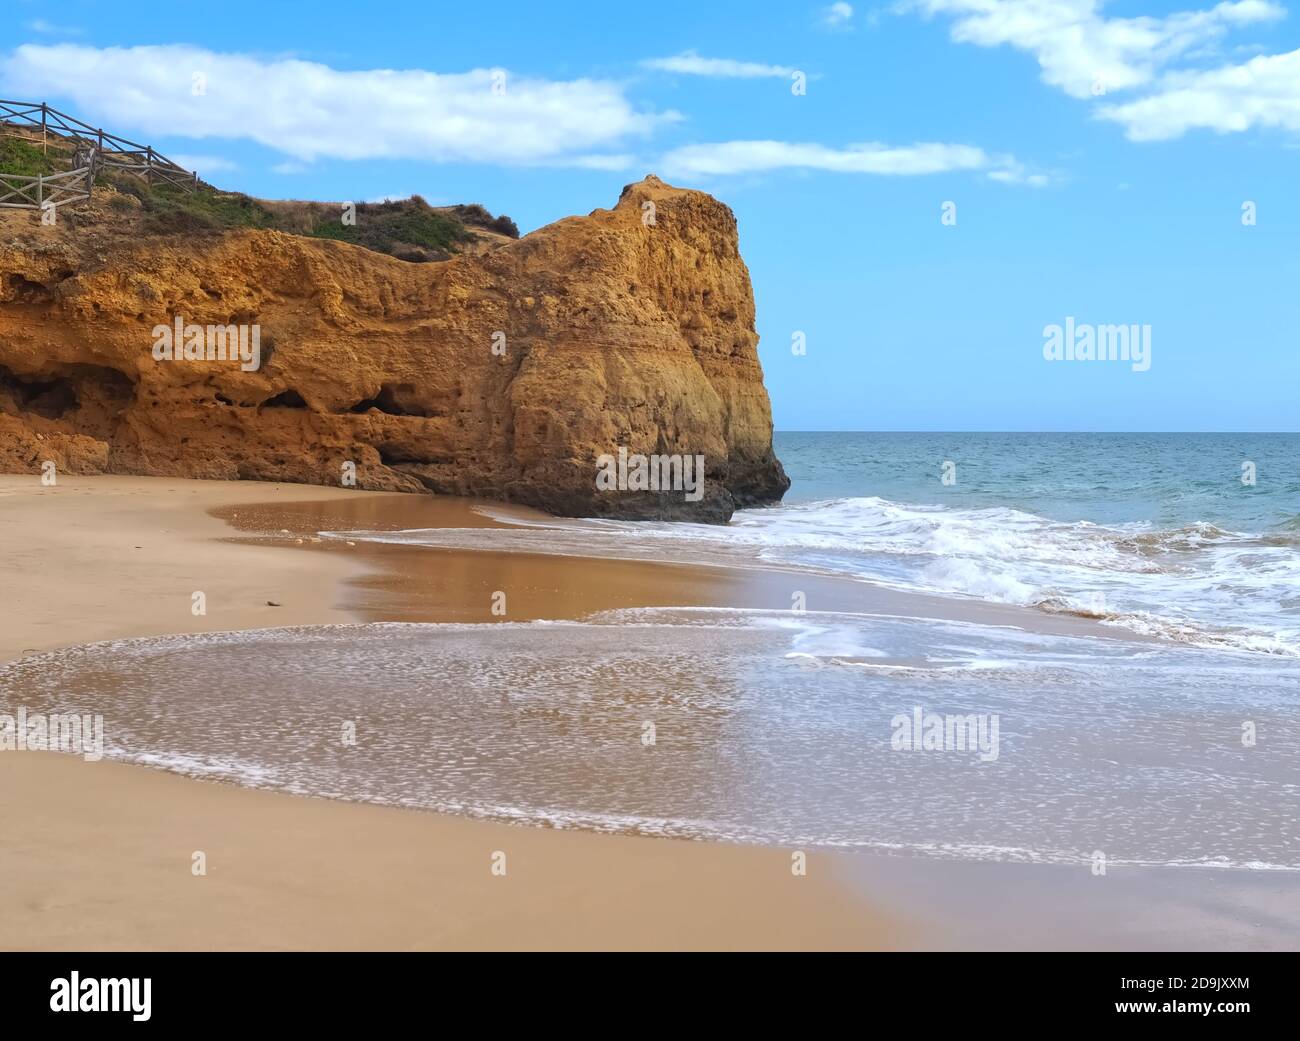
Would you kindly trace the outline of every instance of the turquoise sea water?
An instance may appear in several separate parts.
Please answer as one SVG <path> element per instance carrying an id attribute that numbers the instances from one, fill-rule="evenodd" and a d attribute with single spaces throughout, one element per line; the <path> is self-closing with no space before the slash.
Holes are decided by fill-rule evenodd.
<path id="1" fill-rule="evenodd" d="M 1257 532 L 1300 532 L 1300 433 L 1277 434 L 1133 433 L 900 433 L 776 432 L 775 449 L 793 481 L 786 503 L 871 496 L 903 504 L 931 504 L 953 509 L 1012 508 L 1060 521 L 1087 521 L 1099 524 L 1146 524 L 1156 529 L 1207 523 L 1226 529 Z M 1255 463 L 1255 484 L 1243 484 L 1243 463 Z M 943 463 L 954 463 L 956 482 L 943 484 Z"/>
<path id="2" fill-rule="evenodd" d="M 782 507 L 744 512 L 735 521 L 742 531 L 765 543 L 763 554 L 907 588 L 1088 615 L 1139 631 L 1197 643 L 1300 656 L 1300 434 L 777 433 L 775 447 L 794 483 Z"/>

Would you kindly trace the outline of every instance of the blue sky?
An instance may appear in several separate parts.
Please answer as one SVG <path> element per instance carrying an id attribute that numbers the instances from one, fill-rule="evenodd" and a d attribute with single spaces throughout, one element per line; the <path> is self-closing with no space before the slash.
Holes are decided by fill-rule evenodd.
<path id="1" fill-rule="evenodd" d="M 271 198 L 370 199 L 418 192 L 434 203 L 477 202 L 514 217 L 524 231 L 614 202 L 622 186 L 648 173 L 714 193 L 735 209 L 755 291 L 763 361 L 778 429 L 1049 430 L 1300 430 L 1300 365 L 1295 316 L 1300 257 L 1300 14 L 1270 0 L 1188 4 L 1078 0 L 919 0 L 894 4 L 660 3 L 653 5 L 357 3 L 106 3 L 10 1 L 0 41 L 0 95 L 49 102 L 196 166 L 213 183 Z M 1151 369 L 1141 373 L 1120 362 L 1045 362 L 1044 327 L 1075 322 L 1151 326 Z M 807 354 L 791 353 L 794 332 L 806 334 Z M 947 202 L 955 203 L 956 224 L 940 220 Z M 1255 205 L 1256 223 L 1242 224 L 1245 202 Z"/>

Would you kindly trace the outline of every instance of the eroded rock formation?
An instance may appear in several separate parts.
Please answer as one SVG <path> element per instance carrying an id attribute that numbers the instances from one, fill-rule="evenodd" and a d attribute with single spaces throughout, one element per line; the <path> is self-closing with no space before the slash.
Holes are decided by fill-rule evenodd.
<path id="1" fill-rule="evenodd" d="M 789 484 L 772 452 L 770 407 L 757 356 L 752 292 L 730 209 L 703 193 L 673 188 L 652 177 L 627 187 L 615 208 L 567 218 L 490 251 L 417 265 L 345 244 L 267 230 L 195 236 L 134 234 L 126 217 L 107 206 L 47 229 L 32 214 L 6 218 L 0 256 L 0 470 L 38 473 L 47 459 L 67 474 L 113 473 L 340 484 L 345 462 L 354 463 L 357 487 L 474 495 L 530 504 L 559 514 L 725 520 L 735 507 L 777 500 Z M 600 491 L 596 485 L 596 458 L 624 446 L 630 453 L 704 456 L 704 496 L 694 503 L 680 492 Z M 187 324 L 260 326 L 261 367 L 243 372 L 238 361 L 155 360 L 153 330 L 181 316 Z"/>

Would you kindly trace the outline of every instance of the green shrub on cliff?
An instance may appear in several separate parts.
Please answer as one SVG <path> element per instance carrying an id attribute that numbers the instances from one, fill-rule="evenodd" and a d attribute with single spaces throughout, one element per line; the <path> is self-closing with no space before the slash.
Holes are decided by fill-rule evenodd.
<path id="1" fill-rule="evenodd" d="M 355 223 L 344 224 L 340 204 L 261 200 L 236 192 L 224 192 L 200 180 L 193 192 L 163 181 L 153 181 L 110 168 L 95 177 L 96 188 L 112 187 L 107 206 L 124 218 L 140 207 L 138 229 L 148 235 L 211 234 L 240 229 L 264 229 L 345 242 L 415 263 L 449 258 L 474 240 L 490 238 L 483 231 L 518 239 L 518 227 L 507 215 L 494 216 L 479 203 L 436 208 L 417 195 L 406 199 L 355 205 Z M 51 132 L 46 140 L 22 129 L 13 133 L 0 133 L 0 174 L 30 177 L 70 170 L 78 140 Z"/>
<path id="2" fill-rule="evenodd" d="M 480 203 L 456 205 L 450 208 L 453 215 L 464 224 L 482 228 L 517 239 L 520 233 L 517 225 L 510 217 L 503 215 L 495 217 Z"/>
<path id="3" fill-rule="evenodd" d="M 444 259 L 457 251 L 462 244 L 472 241 L 473 235 L 459 220 L 433 210 L 422 198 L 414 198 L 390 202 L 357 204 L 355 224 L 343 224 L 340 213 L 318 221 L 310 231 L 311 236 L 348 242 L 404 259 L 416 261 Z"/>
<path id="4" fill-rule="evenodd" d="M 226 230 L 248 228 L 271 228 L 275 226 L 274 216 L 257 200 L 239 193 L 219 192 L 203 184 L 192 193 L 168 184 L 148 184 L 139 178 L 119 176 L 111 179 L 116 188 L 139 199 L 145 212 L 145 229 L 156 234 L 218 232 Z"/>
<path id="5" fill-rule="evenodd" d="M 138 198 L 144 213 L 143 228 L 149 234 L 201 234 L 248 228 L 280 230 L 287 233 L 346 242 L 413 262 L 447 259 L 476 237 L 464 222 L 448 212 L 436 210 L 419 197 L 380 203 L 363 203 L 355 205 L 356 224 L 343 224 L 341 206 L 312 202 L 265 202 L 240 193 L 222 192 L 202 182 L 193 193 L 167 184 L 149 184 L 136 176 L 106 175 L 100 182 L 111 184 L 118 192 Z M 498 220 L 483 210 L 485 227 Z"/>
<path id="6" fill-rule="evenodd" d="M 4 173 L 28 177 L 42 176 L 57 172 L 54 162 L 45 154 L 40 146 L 19 138 L 4 135 L 0 140 L 0 173 Z"/>

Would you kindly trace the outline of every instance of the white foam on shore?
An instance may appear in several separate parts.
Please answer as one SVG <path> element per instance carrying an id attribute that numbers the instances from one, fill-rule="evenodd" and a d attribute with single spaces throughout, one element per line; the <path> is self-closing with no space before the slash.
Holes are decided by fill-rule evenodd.
<path id="1" fill-rule="evenodd" d="M 911 592 L 976 599 L 1081 616 L 1136 633 L 1200 647 L 1300 658 L 1300 537 L 1283 533 L 1237 533 L 1203 523 L 1162 531 L 1135 524 L 1108 527 L 1086 522 L 1064 523 L 1008 508 L 958 509 L 941 506 L 908 506 L 877 498 L 854 498 L 739 511 L 729 525 L 563 519 L 522 521 L 508 513 L 480 507 L 480 512 L 512 527 L 320 533 L 327 537 L 426 547 L 673 562 L 739 568 L 766 567 L 853 578 Z"/>
<path id="2" fill-rule="evenodd" d="M 637 607 L 604 613 L 586 621 L 315 626 L 111 641 L 45 653 L 0 666 L 0 709 L 103 712 L 109 757 L 259 788 L 549 826 L 731 841 L 1048 863 L 1081 863 L 1100 842 L 1112 863 L 1293 871 L 1294 823 L 1276 812 L 1295 798 L 1300 758 L 1300 672 L 1285 660 L 885 614 Z M 996 760 L 891 749 L 891 720 L 914 712 L 992 713 L 1001 719 L 1001 750 Z M 1268 739 L 1244 752 L 1237 738 L 1248 717 Z M 337 727 L 349 719 L 357 725 L 357 747 L 341 747 Z M 660 728 L 653 748 L 640 743 L 647 719 Z"/>

